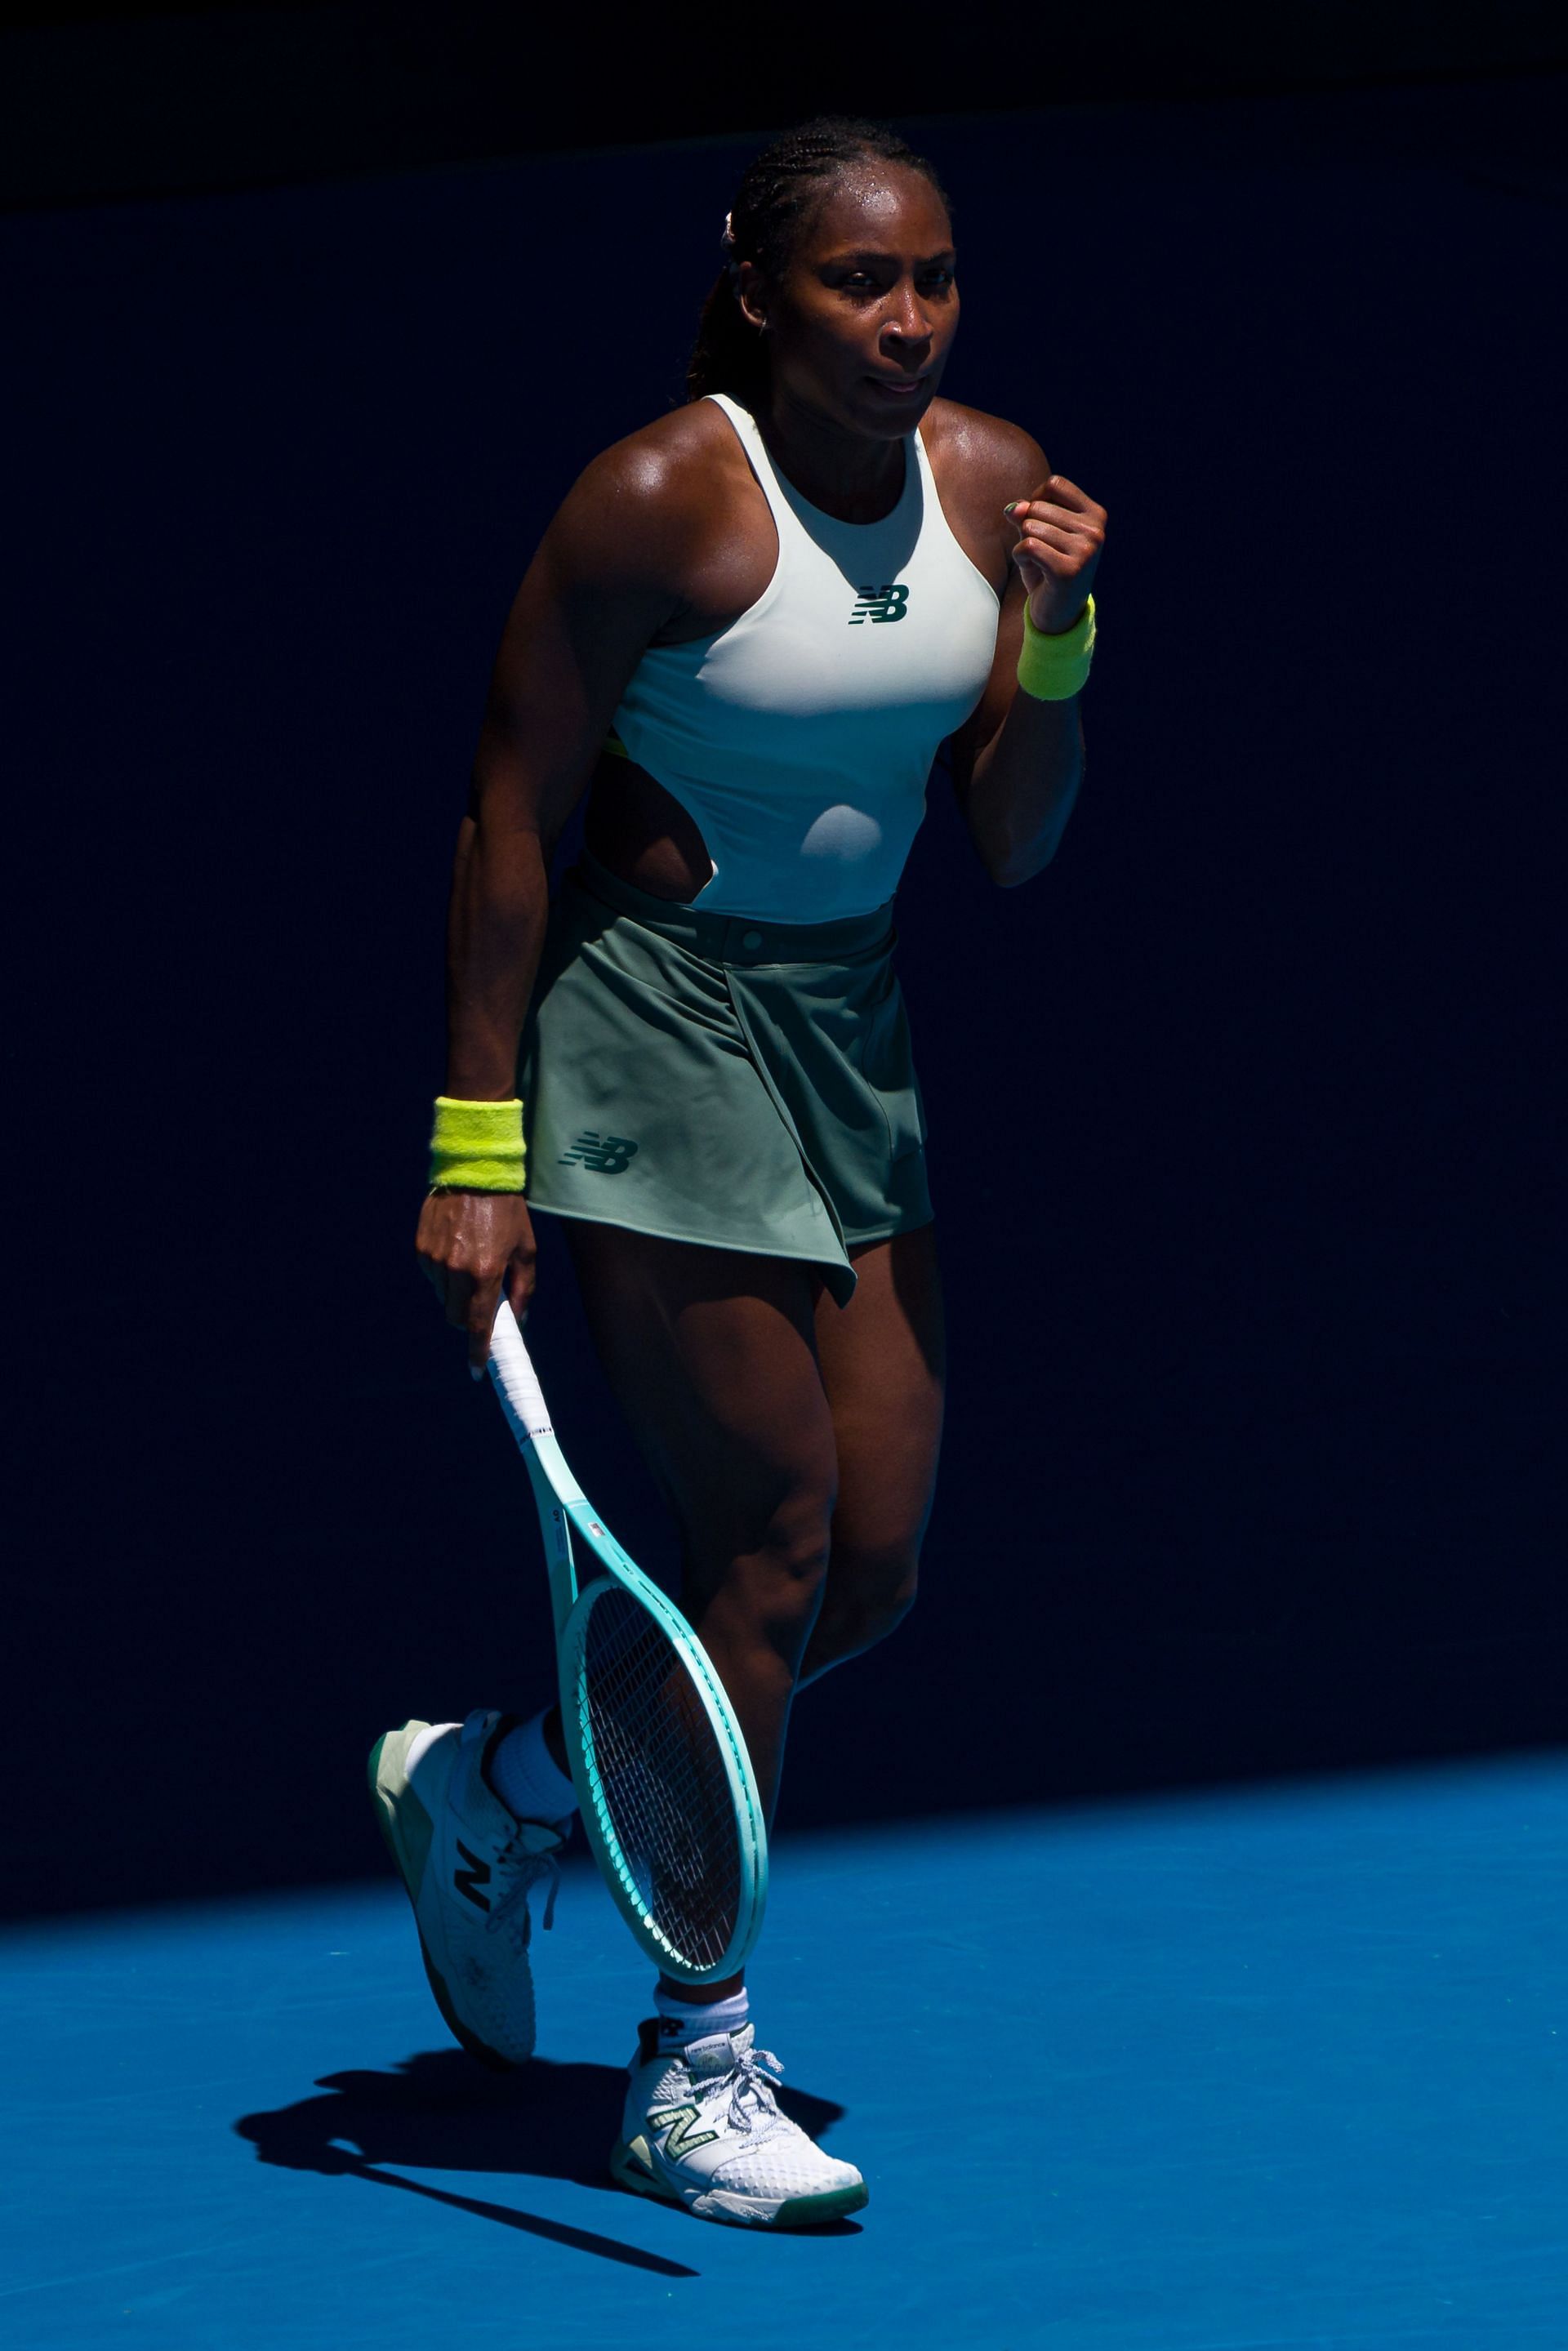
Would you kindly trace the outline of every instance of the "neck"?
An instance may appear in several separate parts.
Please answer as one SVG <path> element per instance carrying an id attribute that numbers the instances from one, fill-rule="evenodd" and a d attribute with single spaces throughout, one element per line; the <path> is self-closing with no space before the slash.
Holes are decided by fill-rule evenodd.
<path id="1" fill-rule="evenodd" d="M 882 520 L 895 506 L 904 487 L 905 459 L 904 437 L 886 440 L 855 433 L 779 389 L 756 413 L 768 452 L 779 469 L 809 502 L 841 521 L 862 523 Z"/>

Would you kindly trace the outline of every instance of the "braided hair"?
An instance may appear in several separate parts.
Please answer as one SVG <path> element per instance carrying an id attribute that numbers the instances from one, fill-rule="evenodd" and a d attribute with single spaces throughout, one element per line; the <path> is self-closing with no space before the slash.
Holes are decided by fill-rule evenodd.
<path id="1" fill-rule="evenodd" d="M 722 391 L 751 409 L 767 396 L 768 363 L 758 330 L 745 318 L 737 301 L 739 264 L 749 260 L 775 283 L 784 275 L 800 236 L 838 176 L 861 162 L 883 162 L 918 172 L 951 210 L 934 166 L 890 129 L 869 121 L 843 117 L 820 117 L 779 137 L 755 158 L 742 178 L 725 229 L 725 262 L 706 300 L 685 379 L 690 401 Z"/>

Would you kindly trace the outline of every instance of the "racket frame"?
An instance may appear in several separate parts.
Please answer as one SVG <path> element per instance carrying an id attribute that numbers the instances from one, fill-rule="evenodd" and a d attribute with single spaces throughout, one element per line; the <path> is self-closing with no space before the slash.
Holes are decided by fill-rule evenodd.
<path id="1" fill-rule="evenodd" d="M 605 1526 L 576 1481 L 552 1430 L 539 1383 L 508 1301 L 502 1298 L 493 1328 L 488 1369 L 499 1400 L 528 1470 L 544 1542 L 555 1634 L 563 1741 L 588 1842 L 608 1889 L 642 1948 L 671 1980 L 695 1987 L 738 1974 L 760 1933 L 769 1876 L 766 1822 L 743 1734 L 712 1663 L 682 1612 L 633 1561 Z M 601 1817 L 600 1779 L 580 1701 L 578 1671 L 590 1614 L 606 1580 L 617 1584 L 649 1613 L 680 1656 L 706 1715 L 727 1775 L 737 1829 L 739 1886 L 734 1931 L 721 1959 L 705 1967 L 695 1966 L 673 1947 L 643 1908 L 632 1873 Z M 579 1552 L 592 1559 L 597 1572 L 585 1581 L 578 1573 Z"/>

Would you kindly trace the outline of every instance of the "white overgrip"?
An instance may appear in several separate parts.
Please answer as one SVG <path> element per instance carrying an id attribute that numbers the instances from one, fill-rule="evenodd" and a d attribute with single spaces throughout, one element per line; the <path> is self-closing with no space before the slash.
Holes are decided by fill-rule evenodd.
<path id="1" fill-rule="evenodd" d="M 550 1423 L 542 1392 L 510 1304 L 503 1295 L 498 1306 L 491 1335 L 488 1368 L 505 1412 L 519 1445 L 527 1447 L 535 1437 L 549 1432 Z"/>
<path id="2" fill-rule="evenodd" d="M 544 1541 L 554 1619 L 558 1639 L 578 1593 L 567 1508 L 585 1500 L 554 1438 L 540 1385 L 510 1306 L 503 1297 L 492 1328 L 488 1369 L 503 1412 L 528 1468 Z"/>

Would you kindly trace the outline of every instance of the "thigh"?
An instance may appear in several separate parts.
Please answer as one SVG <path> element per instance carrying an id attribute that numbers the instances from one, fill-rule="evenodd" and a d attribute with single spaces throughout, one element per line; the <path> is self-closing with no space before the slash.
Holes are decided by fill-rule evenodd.
<path id="1" fill-rule="evenodd" d="M 824 1292 L 814 1315 L 818 1355 L 832 1419 L 838 1466 L 838 1496 L 833 1522 L 833 1551 L 881 1558 L 918 1548 L 932 1504 L 942 1425 L 945 1386 L 945 1332 L 934 1226 L 928 1225 L 852 1252 L 858 1287 L 847 1308 L 838 1309 Z"/>
<path id="2" fill-rule="evenodd" d="M 824 1543 L 835 1490 L 834 1426 L 817 1359 L 814 1309 L 821 1283 L 810 1267 L 794 1261 L 674 1241 L 580 1219 L 563 1219 L 591 1334 L 614 1393 L 680 1530 L 686 1560 L 688 1613 L 694 1615 L 737 1563 L 766 1553 L 806 1559 Z"/>

